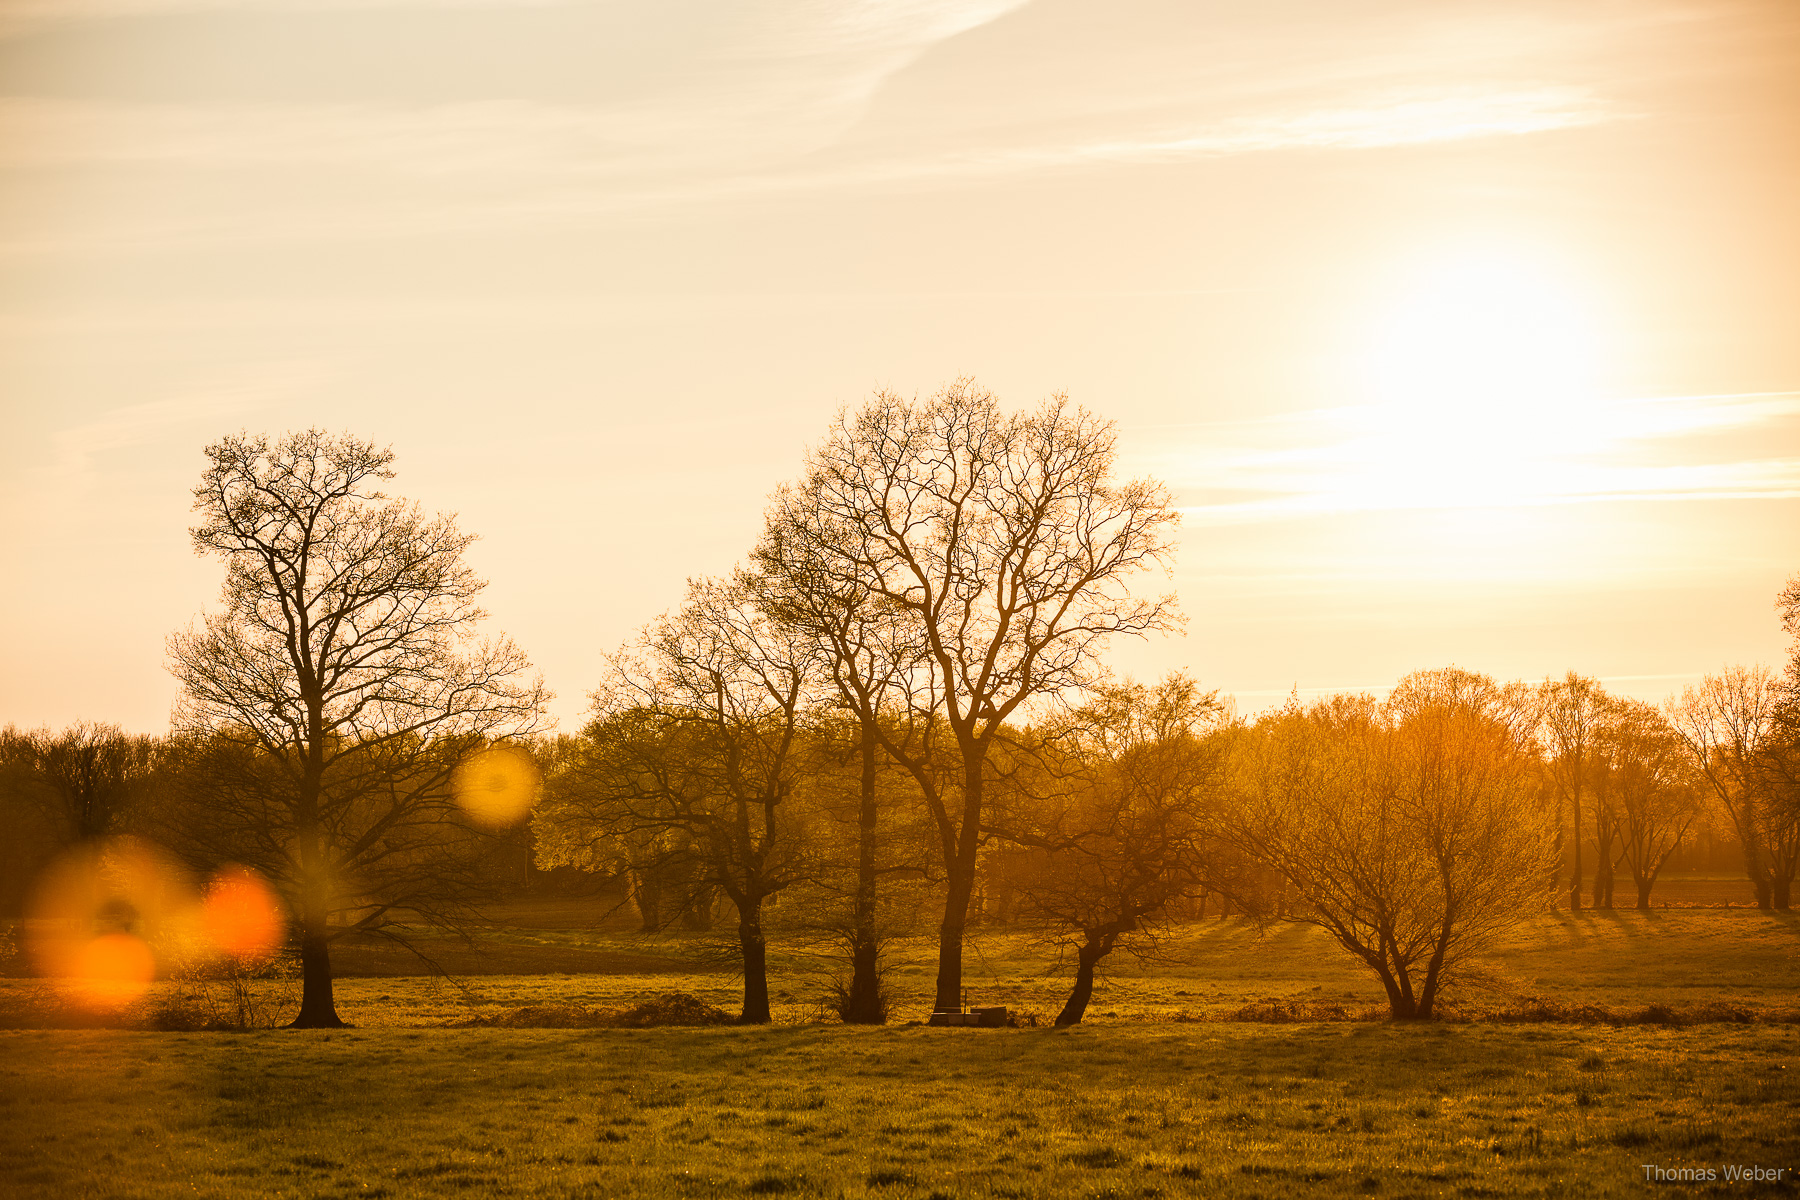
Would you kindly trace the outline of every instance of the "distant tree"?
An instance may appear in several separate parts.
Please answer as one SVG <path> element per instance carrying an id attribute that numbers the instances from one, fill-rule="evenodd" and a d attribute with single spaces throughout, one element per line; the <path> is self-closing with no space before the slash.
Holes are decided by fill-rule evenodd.
<path id="1" fill-rule="evenodd" d="M 458 531 L 451 517 L 425 518 L 416 505 L 389 499 L 376 487 L 391 476 L 392 451 L 311 429 L 272 443 L 264 437 L 230 436 L 206 448 L 209 464 L 193 496 L 202 521 L 191 530 L 194 548 L 226 563 L 222 608 L 168 641 L 171 669 L 184 690 L 175 721 L 188 749 L 187 773 L 210 816 L 188 827 L 197 836 L 259 851 L 293 910 L 303 970 L 303 994 L 295 1027 L 338 1026 L 328 945 L 348 932 L 385 930 L 399 911 L 448 918 L 467 857 L 453 846 L 474 834 L 454 803 L 458 769 L 476 752 L 536 728 L 547 693 L 510 640 L 477 640 L 479 580 L 462 559 L 473 537 Z"/>
<path id="2" fill-rule="evenodd" d="M 1406 676 L 1384 703 L 1353 696 L 1331 698 L 1305 708 L 1294 703 L 1256 723 L 1239 749 L 1240 808 L 1226 828 L 1247 853 L 1283 875 L 1298 896 L 1286 919 L 1320 926 L 1379 976 L 1395 1018 L 1431 1017 L 1445 980 L 1521 918 L 1541 910 L 1549 900 L 1555 851 L 1554 821 L 1542 805 L 1532 737 L 1536 706 L 1526 689 L 1498 687 L 1486 677 L 1448 668 Z"/>
<path id="3" fill-rule="evenodd" d="M 1784 745 L 1782 720 L 1783 681 L 1765 667 L 1732 667 L 1687 689 L 1665 709 L 1670 722 L 1686 746 L 1714 799 L 1728 816 L 1743 847 L 1745 868 L 1761 910 L 1789 909 L 1795 869 L 1800 863 L 1800 816 L 1783 786 Z"/>
<path id="4" fill-rule="evenodd" d="M 1173 600 L 1134 598 L 1125 584 L 1139 570 L 1166 565 L 1177 516 L 1163 487 L 1151 481 L 1114 482 L 1115 437 L 1111 426 L 1057 397 L 1034 411 L 1007 415 L 990 394 L 961 379 L 928 401 L 914 402 L 886 392 L 839 418 L 797 485 L 777 493 L 769 518 L 789 548 L 829 581 L 830 590 L 885 605 L 920 646 L 931 684 L 922 690 L 947 736 L 949 754 L 923 759 L 917 750 L 884 742 L 883 749 L 916 778 L 938 829 L 946 881 L 936 992 L 939 1009 L 956 1009 L 961 1003 L 962 949 L 982 845 L 986 761 L 1006 721 L 1035 697 L 1050 697 L 1091 682 L 1098 655 L 1113 634 L 1140 634 L 1175 623 Z"/>
<path id="5" fill-rule="evenodd" d="M 1225 779 L 1226 739 L 1216 735 L 1224 713 L 1214 693 L 1201 693 L 1191 679 L 1176 674 L 1153 687 L 1130 683 L 1099 688 L 1091 701 L 1045 734 L 1062 758 L 1062 785 L 998 817 L 1018 822 L 1005 835 L 1032 850 L 1015 879 L 1023 921 L 1044 931 L 1053 943 L 1074 955 L 1076 971 L 1071 994 L 1055 1020 L 1058 1027 L 1080 1023 L 1091 999 L 1097 965 L 1117 948 L 1149 958 L 1163 939 L 1171 903 L 1220 885 L 1228 858 L 1207 832 L 1217 824 Z"/>
<path id="6" fill-rule="evenodd" d="M 1607 773 L 1608 789 L 1617 818 L 1622 860 L 1627 863 L 1637 889 L 1637 909 L 1649 910 L 1651 893 L 1658 875 L 1699 817 L 1701 808 L 1698 780 L 1682 742 L 1657 709 L 1638 701 L 1616 699 L 1602 721 L 1597 738 L 1599 756 Z"/>
<path id="7" fill-rule="evenodd" d="M 1583 811 L 1593 806 L 1595 791 L 1593 754 L 1595 735 L 1608 699 L 1597 681 L 1570 671 L 1562 681 L 1545 681 L 1538 689 L 1546 771 L 1557 799 L 1573 830 L 1571 841 L 1573 864 L 1568 893 L 1569 908 L 1573 911 L 1582 908 L 1583 862 Z"/>
<path id="8" fill-rule="evenodd" d="M 129 810 L 143 799 L 152 777 L 155 738 L 128 734 L 115 725 L 79 722 L 58 733 L 45 729 L 23 732 L 8 726 L 0 735 L 0 770 L 22 799 L 36 808 L 65 846 L 93 841 L 118 830 Z"/>
<path id="9" fill-rule="evenodd" d="M 753 1025 L 770 1021 L 764 905 L 771 897 L 814 873 L 804 814 L 791 800 L 808 761 L 804 721 L 812 649 L 768 620 L 741 581 L 696 580 L 682 609 L 651 624 L 633 650 L 616 655 L 578 749 L 549 788 L 533 822 L 539 865 L 590 867 L 617 854 L 619 845 L 637 846 L 649 868 L 678 862 L 694 887 L 717 888 L 735 907 L 745 990 L 740 1022 Z M 683 907 L 694 902 L 692 892 L 674 902 Z"/>
<path id="10" fill-rule="evenodd" d="M 1770 794 L 1771 807 L 1784 813 L 1790 829 L 1800 830 L 1800 574 L 1787 582 L 1777 601 L 1783 629 L 1792 639 L 1774 713 L 1773 727 L 1764 749 L 1762 769 Z"/>

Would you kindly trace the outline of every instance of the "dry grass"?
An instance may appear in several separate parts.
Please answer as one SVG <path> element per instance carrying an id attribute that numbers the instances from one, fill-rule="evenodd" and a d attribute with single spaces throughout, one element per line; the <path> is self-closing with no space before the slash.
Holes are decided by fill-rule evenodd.
<path id="1" fill-rule="evenodd" d="M 1544 917 L 1497 950 L 1479 984 L 1450 997 L 1450 1020 L 1407 1026 L 1383 1021 L 1379 990 L 1316 931 L 1213 921 L 1187 929 L 1164 963 L 1114 963 L 1081 1029 L 931 1029 L 912 1024 L 930 1004 L 930 946 L 899 946 L 893 962 L 897 1025 L 847 1028 L 826 1017 L 831 974 L 790 953 L 774 962 L 774 1027 L 632 1028 L 686 1012 L 721 1021 L 737 1010 L 738 981 L 713 971 L 340 979 L 339 1007 L 357 1030 L 182 1033 L 61 1029 L 0 1033 L 0 1195 L 109 1197 L 575 1195 L 669 1198 L 780 1195 L 916 1200 L 961 1197 L 1639 1196 L 1644 1163 L 1687 1168 L 1737 1162 L 1800 1173 L 1800 1025 L 1791 1024 L 1800 983 L 1800 930 L 1792 916 L 1699 909 Z M 1043 1015 L 1061 1006 L 1067 975 L 1020 937 L 982 936 L 969 954 L 970 1000 Z M 593 954 L 683 960 L 683 940 L 561 929 L 549 933 Z M 43 982 L 0 980 L 0 1011 L 33 1009 L 48 1024 L 77 1018 Z M 169 983 L 126 1020 L 169 1008 Z M 1788 1195 L 1789 1183 L 1726 1189 Z"/>
<path id="2" fill-rule="evenodd" d="M 1644 1163 L 1684 1166 L 1737 1162 L 1800 1170 L 1800 1028 L 1785 1026 L 1636 1027 L 1210 1023 L 1186 1026 L 1130 1024 L 1066 1031 L 793 1026 L 699 1029 L 270 1031 L 239 1035 L 53 1032 L 0 1034 L 0 1175 L 17 1194 L 115 1196 L 614 1196 L 1026 1197 L 1639 1196 Z"/>

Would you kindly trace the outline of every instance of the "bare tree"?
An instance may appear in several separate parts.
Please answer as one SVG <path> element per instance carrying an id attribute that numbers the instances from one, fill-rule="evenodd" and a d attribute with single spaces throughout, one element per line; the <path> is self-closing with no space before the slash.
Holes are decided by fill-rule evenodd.
<path id="1" fill-rule="evenodd" d="M 153 769 L 154 738 L 128 734 L 116 725 L 80 721 L 57 734 L 47 729 L 20 731 L 8 726 L 0 735 L 0 754 L 11 783 L 57 833 L 64 846 L 93 841 L 117 830 L 124 815 L 144 797 Z"/>
<path id="2" fill-rule="evenodd" d="M 1282 873 L 1298 895 L 1286 919 L 1320 926 L 1379 976 L 1395 1018 L 1431 1017 L 1444 981 L 1519 919 L 1541 909 L 1550 897 L 1555 824 L 1542 806 L 1532 736 L 1536 708 L 1526 689 L 1497 687 L 1491 679 L 1452 668 L 1408 675 L 1382 705 L 1366 697 L 1335 697 L 1303 709 L 1294 703 L 1248 730 L 1241 750 L 1241 806 L 1226 830 L 1251 856 Z"/>
<path id="3" fill-rule="evenodd" d="M 509 640 L 477 641 L 475 628 L 485 615 L 474 599 L 485 585 L 462 560 L 473 537 L 458 531 L 451 517 L 425 518 L 416 505 L 386 498 L 377 485 L 392 476 L 392 452 L 355 439 L 311 430 L 281 438 L 230 436 L 206 448 L 209 465 L 193 497 L 202 522 L 190 531 L 196 552 L 220 557 L 227 566 L 222 608 L 168 641 L 171 670 L 184 688 L 175 723 L 197 749 L 196 771 L 224 827 L 262 844 L 294 912 L 303 970 L 303 994 L 296 1027 L 337 1026 L 328 944 L 348 932 L 384 930 L 399 909 L 434 916 L 430 884 L 446 861 L 445 841 L 461 838 L 451 791 L 457 768 L 474 750 L 536 728 L 547 693 Z"/>
<path id="4" fill-rule="evenodd" d="M 1600 725 L 1598 751 L 1609 779 L 1609 791 L 1617 817 L 1622 860 L 1627 863 L 1637 889 L 1637 909 L 1649 910 L 1651 893 L 1658 875 L 1701 813 L 1700 798 L 1695 771 L 1678 736 L 1656 709 L 1639 701 L 1615 700 Z"/>
<path id="5" fill-rule="evenodd" d="M 1032 412 L 1005 414 L 990 394 L 961 379 L 924 403 L 881 392 L 863 408 L 842 414 L 824 443 L 811 455 L 802 482 L 776 494 L 770 525 L 842 594 L 863 593 L 891 609 L 921 644 L 931 686 L 921 690 L 939 710 L 955 761 L 926 760 L 914 749 L 883 743 L 888 753 L 917 779 L 937 826 L 947 883 L 935 997 L 940 1010 L 960 1006 L 963 942 L 983 836 L 986 759 L 1005 722 L 1033 698 L 1053 696 L 1091 682 L 1097 658 L 1111 636 L 1167 628 L 1176 621 L 1172 598 L 1134 599 L 1124 585 L 1138 570 L 1167 565 L 1176 515 L 1163 488 L 1151 481 L 1113 482 L 1115 442 L 1112 426 L 1056 397 Z"/>
<path id="6" fill-rule="evenodd" d="M 888 1013 L 879 978 L 878 882 L 885 873 L 918 873 L 916 863 L 884 861 L 880 780 L 891 746 L 901 749 L 936 794 L 939 789 L 930 746 L 940 713 L 922 638 L 896 605 L 879 595 L 864 580 L 834 572 L 817 538 L 801 535 L 778 519 L 777 508 L 755 553 L 756 575 L 746 576 L 766 614 L 818 648 L 817 659 L 836 701 L 855 721 L 858 789 L 855 880 L 847 938 L 852 968 L 841 1008 L 847 1023 L 883 1023 Z"/>
<path id="7" fill-rule="evenodd" d="M 1569 884 L 1568 901 L 1571 912 L 1582 908 L 1583 861 L 1583 811 L 1591 806 L 1594 794 L 1593 741 L 1607 698 L 1597 681 L 1570 671 L 1562 681 L 1545 681 L 1539 688 L 1546 770 L 1559 803 L 1572 825 L 1573 868 Z"/>
<path id="8" fill-rule="evenodd" d="M 693 865 L 692 884 L 720 890 L 736 907 L 744 989 L 741 1023 L 770 1021 L 763 904 L 812 872 L 802 818 L 790 802 L 808 751 L 802 727 L 812 649 L 767 619 L 742 581 L 696 580 L 682 609 L 650 625 L 634 652 L 615 656 L 609 679 L 595 694 L 595 717 L 584 732 L 585 747 L 574 755 L 533 818 L 539 864 L 586 867 L 617 853 L 620 843 L 659 848 L 664 860 Z"/>
<path id="9" fill-rule="evenodd" d="M 1214 693 L 1201 693 L 1191 679 L 1175 674 L 1154 687 L 1131 683 L 1099 688 L 1093 700 L 1048 734 L 1067 759 L 1066 786 L 1051 788 L 1010 816 L 1019 822 L 1006 832 L 1011 841 L 1033 848 L 1015 884 L 1023 899 L 1022 919 L 1044 930 L 1050 941 L 1076 958 L 1072 992 L 1056 1020 L 1058 1027 L 1079 1023 L 1091 999 L 1097 965 L 1118 947 L 1141 957 L 1152 957 L 1163 939 L 1170 903 L 1220 885 L 1226 857 L 1206 832 L 1216 824 L 1224 777 L 1226 739 L 1216 735 L 1225 714 Z"/>
<path id="10" fill-rule="evenodd" d="M 1746 871 L 1761 909 L 1789 909 L 1796 866 L 1800 864 L 1800 815 L 1782 788 L 1782 681 L 1765 667 L 1731 667 L 1717 675 L 1709 675 L 1667 706 L 1668 719 L 1687 747 L 1714 798 L 1728 815 L 1743 847 Z"/>

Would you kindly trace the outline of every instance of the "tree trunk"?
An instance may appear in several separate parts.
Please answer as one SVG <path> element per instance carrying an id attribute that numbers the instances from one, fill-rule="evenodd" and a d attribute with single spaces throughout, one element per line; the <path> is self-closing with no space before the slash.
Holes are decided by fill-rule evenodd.
<path id="1" fill-rule="evenodd" d="M 1579 793 L 1574 801 L 1575 824 L 1573 873 L 1571 879 L 1569 895 L 1569 906 L 1571 911 L 1579 911 L 1582 906 L 1582 882 L 1583 870 L 1581 854 L 1580 813 Z"/>
<path id="2" fill-rule="evenodd" d="M 1403 987 L 1393 973 L 1384 967 L 1377 967 L 1377 972 L 1389 1000 L 1391 1017 L 1398 1019 L 1410 1019 L 1416 1015 L 1416 1005 L 1409 987 Z"/>
<path id="3" fill-rule="evenodd" d="M 319 740 L 315 739 L 309 752 L 308 768 L 302 781 L 299 812 L 296 863 L 301 891 L 298 906 L 302 977 L 302 999 L 300 1009 L 289 1028 L 341 1028 L 344 1024 L 336 1012 L 329 954 L 328 926 L 330 906 L 323 836 L 317 824 L 318 802 L 323 771 Z"/>
<path id="4" fill-rule="evenodd" d="M 1790 909 L 1792 879 L 1788 878 L 1777 877 L 1772 881 L 1771 890 L 1771 900 L 1774 910 L 1786 911 Z"/>
<path id="5" fill-rule="evenodd" d="M 739 935 L 743 961 L 744 991 L 743 1007 L 739 1020 L 739 1024 L 765 1024 L 771 1021 L 766 968 L 766 943 L 759 915 L 759 905 L 749 904 L 740 909 Z"/>
<path id="6" fill-rule="evenodd" d="M 1773 888 L 1771 882 L 1765 878 L 1757 878 L 1753 881 L 1756 893 L 1758 908 L 1763 911 L 1773 911 Z"/>
<path id="7" fill-rule="evenodd" d="M 659 867 L 651 866 L 631 873 L 634 881 L 634 902 L 640 913 L 641 919 L 640 931 L 650 933 L 661 929 L 660 912 L 661 880 Z"/>
<path id="8" fill-rule="evenodd" d="M 1073 988 L 1070 996 L 1054 1022 L 1057 1027 L 1079 1024 L 1092 997 L 1095 966 L 1110 948 L 1111 938 L 1098 943 L 1089 941 L 1078 949 L 1078 967 Z"/>
<path id="9" fill-rule="evenodd" d="M 876 740 L 872 724 L 864 724 L 861 743 L 861 784 L 858 835 L 858 869 L 852 932 L 852 976 L 842 1015 L 845 1023 L 884 1024 L 887 1016 L 880 992 L 878 972 L 878 943 L 875 925 L 876 885 L 875 841 L 877 821 L 877 777 Z"/>
<path id="10" fill-rule="evenodd" d="M 716 889 L 708 884 L 696 888 L 682 914 L 681 922 L 684 929 L 695 932 L 709 932 L 713 925 Z"/>
<path id="11" fill-rule="evenodd" d="M 962 1003 L 962 966 L 961 955 L 968 907 L 973 890 L 973 872 L 963 872 L 959 863 L 949 877 L 944 918 L 940 928 L 940 949 L 934 1011 L 945 1012 L 960 1011 Z"/>
<path id="12" fill-rule="evenodd" d="M 965 765 L 962 823 L 954 860 L 946 864 L 947 888 L 944 920 L 940 927 L 940 950 L 935 1003 L 935 1012 L 961 1011 L 962 1003 L 962 949 L 969 908 L 975 885 L 982 797 L 981 763 L 978 758 L 970 765 Z"/>
<path id="13" fill-rule="evenodd" d="M 289 1028 L 343 1028 L 344 1023 L 335 1011 L 333 981 L 329 958 L 329 947 L 322 921 L 309 918 L 303 922 L 300 940 L 303 994 L 299 1012 L 290 1024 Z"/>

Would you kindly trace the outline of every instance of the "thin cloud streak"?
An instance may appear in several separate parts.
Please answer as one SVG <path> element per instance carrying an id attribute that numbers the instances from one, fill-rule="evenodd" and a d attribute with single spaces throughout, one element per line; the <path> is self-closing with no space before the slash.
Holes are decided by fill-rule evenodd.
<path id="1" fill-rule="evenodd" d="M 1479 95 L 1465 90 L 1265 116 L 1228 118 L 1177 134 L 1020 148 L 840 160 L 825 166 L 794 166 L 786 149 L 739 146 L 733 154 L 768 160 L 755 170 L 714 160 L 708 147 L 683 142 L 691 121 L 660 123 L 656 116 L 518 102 L 487 102 L 404 109 L 356 105 L 266 106 L 252 109 L 12 99 L 0 103 L 0 168 L 18 170 L 93 167 L 285 172 L 329 168 L 360 170 L 398 181 L 389 204 L 360 203 L 341 212 L 315 203 L 233 214 L 164 215 L 149 227 L 82 230 L 78 238 L 26 237 L 0 243 L 0 252 L 16 254 L 286 241 L 301 238 L 436 234 L 557 222 L 566 228 L 683 206 L 789 198 L 803 194 L 899 186 L 935 186 L 1118 163 L 1157 164 L 1289 151 L 1353 151 L 1565 130 L 1623 118 L 1591 94 L 1577 89 L 1498 90 Z M 404 186 L 409 181 L 432 192 L 429 202 Z M 146 222 L 142 213 L 117 213 L 114 218 Z"/>
<path id="2" fill-rule="evenodd" d="M 1483 428 L 1454 429 L 1433 443 L 1430 432 L 1422 439 L 1382 405 L 1348 406 L 1251 421 L 1180 426 L 1197 436 L 1190 445 L 1168 447 L 1140 460 L 1179 489 L 1210 493 L 1219 499 L 1182 507 L 1185 515 L 1198 524 L 1225 525 L 1369 512 L 1472 508 L 1522 508 L 1635 501 L 1787 500 L 1800 497 L 1800 456 L 1780 454 L 1684 462 L 1643 462 L 1651 449 L 1692 459 L 1706 454 L 1705 448 L 1683 442 L 1707 435 L 1756 433 L 1767 444 L 1800 410 L 1800 392 L 1646 398 L 1595 403 L 1569 423 L 1569 430 L 1547 429 L 1537 451 L 1499 470 L 1468 457 Z"/>

